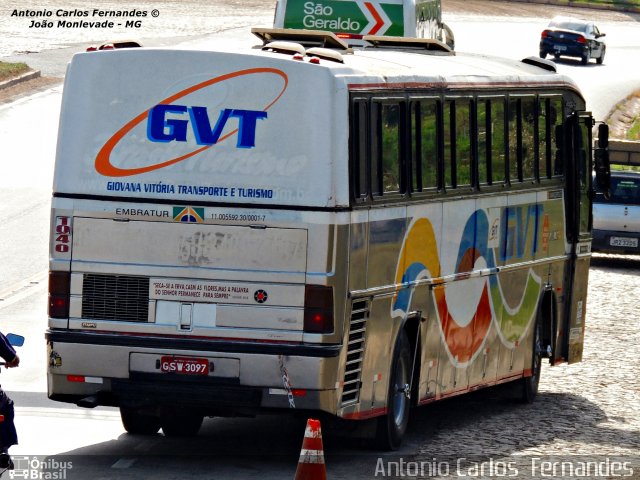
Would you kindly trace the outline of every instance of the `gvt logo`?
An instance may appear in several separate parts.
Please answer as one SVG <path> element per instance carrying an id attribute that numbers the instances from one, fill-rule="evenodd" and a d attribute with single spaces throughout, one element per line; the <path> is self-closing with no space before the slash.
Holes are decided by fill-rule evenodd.
<path id="1" fill-rule="evenodd" d="M 238 130 L 237 148 L 251 148 L 255 146 L 255 136 L 257 121 L 267 118 L 267 112 L 261 111 L 225 109 L 221 111 L 214 128 L 212 128 L 206 107 L 195 106 L 191 107 L 176 105 L 165 105 L 161 104 L 152 108 L 149 113 L 147 135 L 148 139 L 154 142 L 187 141 L 187 131 L 189 120 L 170 118 L 166 118 L 168 113 L 185 115 L 188 111 L 197 145 L 212 145 L 218 142 L 229 118 L 238 118 Z"/>
<path id="2" fill-rule="evenodd" d="M 237 134 L 236 147 L 241 148 L 251 148 L 255 146 L 256 132 L 259 122 L 268 118 L 268 110 L 281 98 L 288 86 L 288 76 L 283 71 L 272 68 L 252 68 L 233 72 L 213 78 L 192 86 L 162 100 L 158 104 L 139 114 L 120 129 L 103 145 L 95 159 L 95 167 L 97 172 L 105 176 L 118 177 L 137 175 L 170 166 L 192 157 Z M 255 85 L 265 85 L 266 77 L 276 78 L 282 84 L 275 87 L 274 96 L 265 100 L 263 108 L 254 110 L 225 108 L 217 114 L 208 112 L 205 106 L 189 106 L 189 102 L 173 103 L 195 92 L 241 78 L 256 76 Z M 179 156 L 147 165 L 124 168 L 113 164 L 118 160 L 112 158 L 114 150 L 121 142 L 126 148 L 127 139 L 136 135 L 131 131 L 147 120 L 146 139 L 156 143 L 186 142 L 190 128 L 193 132 L 197 145 L 195 149 Z M 126 154 L 119 153 L 122 157 L 126 159 Z"/>

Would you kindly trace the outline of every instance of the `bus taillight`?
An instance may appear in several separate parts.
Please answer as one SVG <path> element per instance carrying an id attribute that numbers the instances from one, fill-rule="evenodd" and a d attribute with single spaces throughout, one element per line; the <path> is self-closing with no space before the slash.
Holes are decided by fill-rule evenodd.
<path id="1" fill-rule="evenodd" d="M 49 276 L 48 291 L 49 295 L 48 312 L 49 317 L 54 318 L 69 318 L 70 288 L 70 272 L 56 271 L 50 271 Z"/>
<path id="2" fill-rule="evenodd" d="M 361 40 L 364 36 L 361 34 L 338 33 L 337 33 L 336 36 L 339 38 L 349 40 Z"/>
<path id="3" fill-rule="evenodd" d="M 304 331 L 308 333 L 331 333 L 334 329 L 333 306 L 333 288 L 329 286 L 311 285 L 305 285 L 305 292 L 304 327 Z"/>

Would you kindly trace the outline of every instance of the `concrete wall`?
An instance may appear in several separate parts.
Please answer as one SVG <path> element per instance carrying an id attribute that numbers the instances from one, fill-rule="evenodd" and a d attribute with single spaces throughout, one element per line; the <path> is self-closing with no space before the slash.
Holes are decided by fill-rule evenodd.
<path id="1" fill-rule="evenodd" d="M 565 0 L 511 0 L 512 2 L 535 3 L 574 7 L 599 9 L 604 10 L 618 11 L 636 13 L 640 13 L 640 3 L 636 0 L 609 0 L 591 1 L 587 2 L 583 1 Z M 493 0 L 496 1 L 504 2 L 504 0 Z"/>
<path id="2" fill-rule="evenodd" d="M 609 140 L 609 148 L 610 164 L 622 165 L 640 166 L 640 142 L 629 141 L 625 140 Z"/>

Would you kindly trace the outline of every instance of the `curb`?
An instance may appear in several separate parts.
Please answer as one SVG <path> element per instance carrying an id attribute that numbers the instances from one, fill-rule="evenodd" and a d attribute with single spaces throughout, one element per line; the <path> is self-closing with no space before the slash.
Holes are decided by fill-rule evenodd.
<path id="1" fill-rule="evenodd" d="M 0 82 L 0 90 L 13 86 L 19 83 L 25 82 L 39 77 L 41 76 L 41 72 L 38 70 L 33 70 L 28 72 L 11 79 Z"/>

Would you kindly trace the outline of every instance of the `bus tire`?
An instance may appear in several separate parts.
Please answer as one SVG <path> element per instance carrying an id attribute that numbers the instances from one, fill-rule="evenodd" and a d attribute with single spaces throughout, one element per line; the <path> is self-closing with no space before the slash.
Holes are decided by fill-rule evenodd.
<path id="1" fill-rule="evenodd" d="M 182 413 L 172 409 L 172 411 L 164 412 L 160 419 L 160 421 L 164 435 L 168 437 L 189 437 L 197 435 L 201 427 L 204 418 L 202 415 L 187 413 Z"/>
<path id="2" fill-rule="evenodd" d="M 120 413 L 123 426 L 128 433 L 136 435 L 152 435 L 157 433 L 160 429 L 160 418 L 157 416 L 144 414 L 137 408 L 120 406 Z"/>
<path id="3" fill-rule="evenodd" d="M 536 322 L 534 327 L 533 344 L 533 351 L 531 369 L 532 375 L 521 380 L 522 388 L 522 393 L 520 399 L 522 403 L 532 403 L 536 398 L 538 391 L 541 371 L 543 346 L 542 333 L 542 322 L 540 318 Z"/>
<path id="4" fill-rule="evenodd" d="M 410 409 L 409 387 L 411 382 L 411 358 L 410 343 L 405 330 L 401 330 L 396 341 L 389 377 L 389 385 L 387 401 L 387 414 L 378 418 L 376 437 L 376 445 L 383 450 L 395 450 L 400 446 L 408 425 Z"/>

